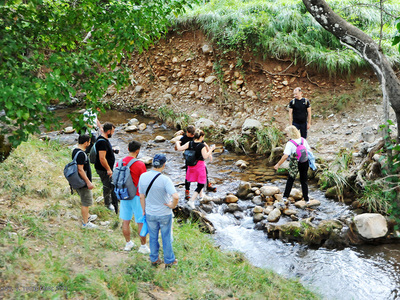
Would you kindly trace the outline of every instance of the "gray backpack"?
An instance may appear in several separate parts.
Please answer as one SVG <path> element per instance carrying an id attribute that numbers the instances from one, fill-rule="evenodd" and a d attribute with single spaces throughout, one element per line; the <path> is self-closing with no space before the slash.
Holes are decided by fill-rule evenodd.
<path id="1" fill-rule="evenodd" d="M 77 157 L 80 152 L 84 153 L 86 162 L 87 158 L 85 151 L 79 150 L 75 155 L 72 161 L 65 166 L 64 171 L 64 175 L 67 180 L 72 188 L 77 189 L 81 188 L 85 186 L 86 186 L 86 182 L 80 177 L 78 170 L 78 166 L 76 161 Z"/>
<path id="2" fill-rule="evenodd" d="M 138 188 L 134 184 L 131 176 L 130 167 L 138 160 L 134 157 L 127 165 L 123 165 L 123 159 L 119 159 L 118 166 L 113 171 L 112 178 L 115 186 L 114 191 L 116 195 L 119 200 L 132 200 L 135 196 Z"/>

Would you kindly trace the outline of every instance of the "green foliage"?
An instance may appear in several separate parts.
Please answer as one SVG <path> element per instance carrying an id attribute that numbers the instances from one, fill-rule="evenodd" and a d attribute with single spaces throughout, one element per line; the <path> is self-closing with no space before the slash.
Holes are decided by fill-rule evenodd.
<path id="1" fill-rule="evenodd" d="M 347 151 L 348 150 L 341 149 L 333 162 L 329 164 L 327 168 L 323 170 L 320 176 L 320 181 L 319 183 L 322 189 L 325 189 L 331 187 L 335 187 L 340 200 L 343 197 L 344 187 L 351 187 L 346 179 L 349 174 L 350 169 L 353 163 L 352 153 Z"/>
<path id="2" fill-rule="evenodd" d="M 228 49 L 251 49 L 267 58 L 271 56 L 283 59 L 289 58 L 296 62 L 300 60 L 306 64 L 312 66 L 321 71 L 327 71 L 331 74 L 342 73 L 349 73 L 356 68 L 367 65 L 365 61 L 351 50 L 340 44 L 339 40 L 321 27 L 306 10 L 302 2 L 298 0 L 273 0 L 269 1 L 257 0 L 238 1 L 226 0 L 212 0 L 206 3 L 202 3 L 178 18 L 177 24 L 193 25 L 202 29 L 219 45 Z M 380 39 L 380 15 L 374 0 L 366 0 L 372 5 L 357 6 L 350 0 L 333 0 L 328 4 L 345 19 L 362 30 L 376 41 Z M 390 44 L 394 33 L 394 20 L 392 16 L 397 16 L 400 12 L 400 6 L 398 2 L 390 1 L 384 4 L 385 10 L 390 14 L 384 14 L 382 48 L 391 63 L 398 65 L 400 58 L 398 51 Z M 398 37 L 394 41 L 400 41 Z"/>
<path id="3" fill-rule="evenodd" d="M 47 106 L 56 103 L 70 103 L 77 94 L 84 95 L 87 107 L 101 106 L 100 100 L 107 88 L 112 84 L 118 89 L 128 83 L 129 69 L 126 63 L 133 52 L 146 50 L 151 43 L 165 32 L 170 24 L 168 15 L 182 13 L 187 0 L 117 1 L 92 0 L 73 2 L 66 0 L 52 1 L 42 0 L 23 1 L 9 0 L 0 5 L 0 52 L 0 106 L 6 114 L 0 114 L 0 122 L 8 126 L 2 126 L 3 132 L 12 133 L 9 140 L 14 146 L 26 140 L 29 134 L 37 132 L 43 124 L 46 128 L 59 123 Z"/>
<path id="4" fill-rule="evenodd" d="M 397 224 L 400 224 L 400 188 L 399 190 L 400 182 L 400 145 L 397 140 L 391 138 L 391 128 L 389 127 L 395 124 L 389 119 L 386 124 L 381 125 L 381 129 L 387 127 L 388 136 L 384 137 L 385 141 L 385 145 L 386 155 L 384 156 L 385 160 L 383 165 L 382 172 L 384 177 L 381 179 L 376 181 L 367 188 L 364 194 L 363 201 L 372 209 L 376 209 L 386 211 L 396 220 Z M 396 225 L 396 230 L 399 230 L 399 225 Z"/>
<path id="5" fill-rule="evenodd" d="M 270 125 L 266 126 L 262 129 L 256 131 L 257 143 L 257 153 L 262 154 L 269 152 L 274 148 L 278 146 L 282 141 L 284 137 L 283 133 L 274 125 L 271 123 Z"/>
<path id="6" fill-rule="evenodd" d="M 177 113 L 171 108 L 165 105 L 158 108 L 158 109 L 157 113 L 159 118 L 168 124 L 173 126 L 176 128 L 185 130 L 190 123 L 190 116 L 185 113 L 181 112 Z"/>

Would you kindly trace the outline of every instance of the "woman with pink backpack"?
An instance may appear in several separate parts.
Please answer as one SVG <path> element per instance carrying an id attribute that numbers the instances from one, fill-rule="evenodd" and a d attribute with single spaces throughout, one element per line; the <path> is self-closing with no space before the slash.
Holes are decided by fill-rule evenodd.
<path id="1" fill-rule="evenodd" d="M 275 170 L 278 170 L 279 166 L 290 157 L 289 168 L 289 174 L 284 193 L 283 197 L 287 199 L 289 196 L 298 171 L 300 174 L 300 180 L 304 201 L 309 202 L 308 192 L 307 175 L 309 167 L 309 161 L 308 152 L 312 152 L 306 139 L 302 138 L 299 130 L 295 126 L 291 125 L 285 129 L 287 135 L 290 140 L 286 144 L 282 157 L 279 161 L 274 167 Z"/>

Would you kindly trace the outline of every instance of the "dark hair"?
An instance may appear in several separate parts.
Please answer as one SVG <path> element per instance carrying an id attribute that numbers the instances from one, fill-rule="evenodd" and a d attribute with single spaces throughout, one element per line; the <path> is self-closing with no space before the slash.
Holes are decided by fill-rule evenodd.
<path id="1" fill-rule="evenodd" d="M 193 134 L 195 133 L 195 126 L 191 125 L 189 125 L 186 130 L 188 133 Z"/>
<path id="2" fill-rule="evenodd" d="M 116 127 L 111 123 L 106 122 L 103 126 L 103 132 L 106 132 L 113 129 L 114 128 Z"/>
<path id="3" fill-rule="evenodd" d="M 78 140 L 78 144 L 83 144 L 88 141 L 90 141 L 90 136 L 86 134 L 82 135 L 79 135 Z"/>
<path id="4" fill-rule="evenodd" d="M 205 132 L 199 129 L 197 129 L 194 134 L 194 139 L 199 139 L 200 137 L 206 135 L 203 133 Z"/>
<path id="5" fill-rule="evenodd" d="M 137 141 L 132 141 L 128 144 L 128 148 L 129 152 L 134 152 L 139 149 L 140 149 L 141 145 L 141 143 Z"/>

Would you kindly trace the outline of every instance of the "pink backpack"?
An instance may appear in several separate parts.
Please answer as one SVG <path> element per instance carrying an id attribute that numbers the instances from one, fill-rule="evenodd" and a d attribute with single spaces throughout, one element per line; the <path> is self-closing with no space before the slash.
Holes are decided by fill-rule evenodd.
<path id="1" fill-rule="evenodd" d="M 306 147 L 304 145 L 304 138 L 301 138 L 301 142 L 302 143 L 298 144 L 293 140 L 290 140 L 296 147 L 297 160 L 302 163 L 307 161 L 308 159 L 308 155 Z"/>

